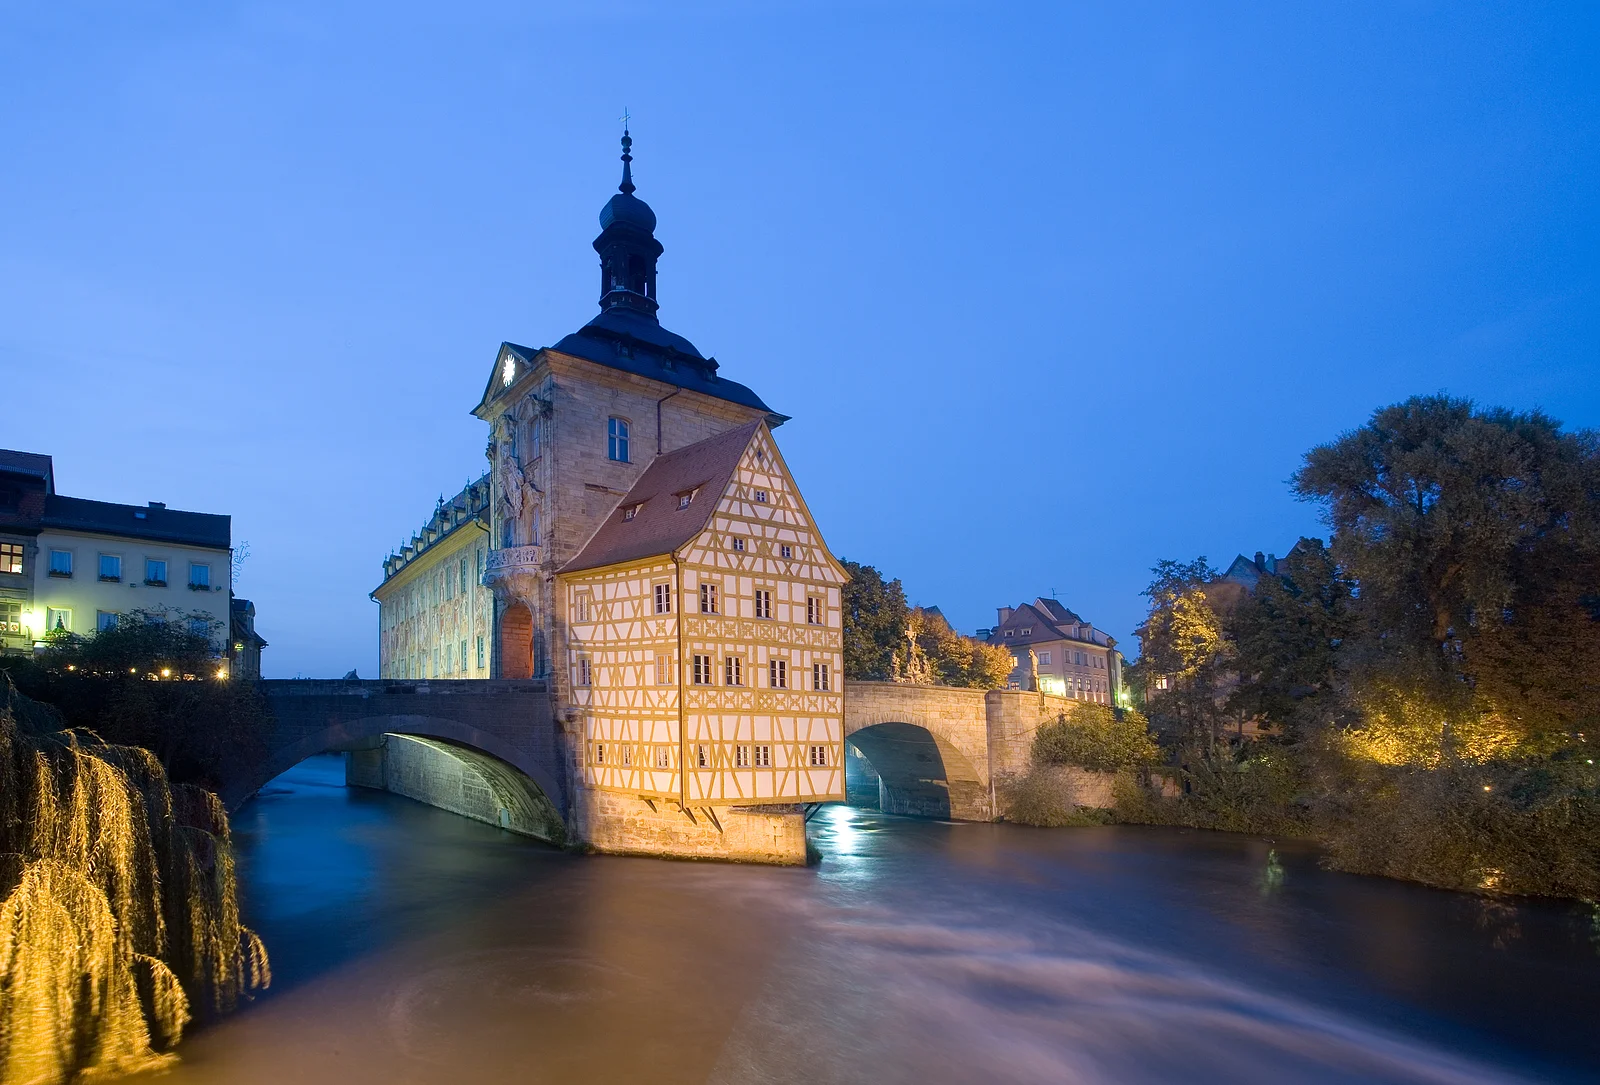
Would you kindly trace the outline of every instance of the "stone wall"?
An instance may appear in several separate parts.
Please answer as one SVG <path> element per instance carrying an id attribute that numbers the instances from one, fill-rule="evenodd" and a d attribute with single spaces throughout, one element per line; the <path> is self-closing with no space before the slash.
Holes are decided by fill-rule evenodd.
<path id="1" fill-rule="evenodd" d="M 692 808 L 687 812 L 672 804 L 648 801 L 621 794 L 585 789 L 580 792 L 577 835 L 594 850 L 606 853 L 802 866 L 806 861 L 806 836 L 802 807 L 794 806 Z"/>

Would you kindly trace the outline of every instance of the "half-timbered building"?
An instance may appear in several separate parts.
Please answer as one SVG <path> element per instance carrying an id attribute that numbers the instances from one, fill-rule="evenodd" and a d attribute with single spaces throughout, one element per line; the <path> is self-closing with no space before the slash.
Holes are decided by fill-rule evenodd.
<path id="1" fill-rule="evenodd" d="M 756 421 L 655 458 L 561 574 L 559 593 L 566 613 L 569 697 L 582 716 L 582 776 L 585 786 L 688 809 L 826 801 L 843 799 L 842 586 L 847 576 L 827 548 L 765 422 Z"/>

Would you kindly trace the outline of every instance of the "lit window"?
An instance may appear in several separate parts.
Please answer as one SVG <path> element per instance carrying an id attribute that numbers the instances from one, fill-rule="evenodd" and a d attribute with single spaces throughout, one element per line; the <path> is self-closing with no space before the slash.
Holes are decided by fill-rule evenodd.
<path id="1" fill-rule="evenodd" d="M 746 548 L 746 544 L 744 539 L 740 537 L 734 537 L 732 540 L 732 548 L 734 551 L 743 552 Z"/>
<path id="2" fill-rule="evenodd" d="M 830 681 L 829 664 L 813 664 L 813 688 L 818 691 L 828 691 L 830 687 Z"/>
<path id="3" fill-rule="evenodd" d="M 756 589 L 754 593 L 755 617 L 766 619 L 770 619 L 772 615 L 771 610 L 771 590 Z"/>
<path id="4" fill-rule="evenodd" d="M 23 570 L 23 543 L 0 543 L 0 573 L 20 574 Z"/>
<path id="5" fill-rule="evenodd" d="M 754 500 L 758 503 L 768 503 L 769 498 L 766 490 L 759 489 L 754 491 Z"/>
<path id="6" fill-rule="evenodd" d="M 806 619 L 808 624 L 818 625 L 822 624 L 823 612 L 822 600 L 814 596 L 808 596 L 806 603 Z"/>
<path id="7" fill-rule="evenodd" d="M 46 615 L 47 631 L 55 631 L 70 632 L 72 628 L 72 610 L 63 608 L 47 608 Z"/>
<path id="8" fill-rule="evenodd" d="M 729 686 L 742 686 L 742 661 L 740 657 L 730 656 L 725 658 L 725 684 Z"/>
<path id="9" fill-rule="evenodd" d="M 15 636 L 20 636 L 23 630 L 22 623 L 22 602 L 0 599 L 0 634 Z"/>
<path id="10" fill-rule="evenodd" d="M 699 586 L 700 598 L 700 612 L 713 614 L 718 613 L 718 592 L 715 584 L 703 583 Z"/>
<path id="11" fill-rule="evenodd" d="M 695 745 L 696 768 L 704 768 L 708 767 L 708 751 L 706 745 Z"/>
<path id="12" fill-rule="evenodd" d="M 121 581 L 121 556 L 101 554 L 99 558 L 99 579 L 103 581 Z"/>
<path id="13" fill-rule="evenodd" d="M 754 746 L 754 758 L 756 767 L 770 767 L 771 763 L 771 746 L 761 745 Z"/>
<path id="14" fill-rule="evenodd" d="M 663 583 L 654 586 L 654 611 L 658 614 L 670 613 L 672 608 L 671 603 L 671 585 Z"/>
<path id="15" fill-rule="evenodd" d="M 671 767 L 671 757 L 670 748 L 665 746 L 657 746 L 655 750 L 654 763 L 656 768 L 661 769 L 667 769 Z"/>
<path id="16" fill-rule="evenodd" d="M 785 559 L 789 559 L 793 557 L 792 547 L 789 545 L 780 545 L 780 556 Z"/>
<path id="17" fill-rule="evenodd" d="M 576 684 L 580 686 L 591 686 L 592 672 L 591 660 L 587 657 L 580 657 L 578 661 L 577 676 L 577 680 Z"/>
<path id="18" fill-rule="evenodd" d="M 608 458 L 613 461 L 622 462 L 629 462 L 629 426 L 626 420 L 617 417 L 613 417 L 608 420 Z"/>
<path id="19" fill-rule="evenodd" d="M 1039 657 L 1039 664 L 1048 666 L 1052 664 L 1052 652 L 1048 650 L 1040 652 Z"/>
<path id="20" fill-rule="evenodd" d="M 189 584 L 191 588 L 201 589 L 210 588 L 210 564 L 191 563 L 190 570 Z"/>
<path id="21" fill-rule="evenodd" d="M 695 654 L 692 658 L 692 682 L 697 685 L 712 685 L 713 665 L 712 656 Z"/>
<path id="22" fill-rule="evenodd" d="M 657 654 L 655 658 L 656 683 L 660 685 L 670 684 L 672 680 L 671 656 L 667 654 Z"/>
<path id="23" fill-rule="evenodd" d="M 167 583 L 167 562 L 163 560 L 146 559 L 144 583 L 148 585 L 165 587 Z"/>
<path id="24" fill-rule="evenodd" d="M 769 682 L 770 688 L 779 689 L 787 688 L 787 665 L 785 660 L 770 660 L 769 665 Z"/>
<path id="25" fill-rule="evenodd" d="M 119 619 L 119 614 L 115 612 L 97 611 L 96 616 L 96 630 L 102 632 L 115 627 Z"/>
<path id="26" fill-rule="evenodd" d="M 71 577 L 73 573 L 73 556 L 72 551 L 52 549 L 50 553 L 48 572 L 50 576 L 59 577 Z"/>
<path id="27" fill-rule="evenodd" d="M 828 752 L 829 748 L 824 745 L 811 745 L 809 749 L 809 766 L 814 767 L 825 767 L 829 764 Z"/>
<path id="28" fill-rule="evenodd" d="M 738 745 L 735 749 L 735 768 L 746 768 L 750 767 L 750 747 L 743 745 Z"/>

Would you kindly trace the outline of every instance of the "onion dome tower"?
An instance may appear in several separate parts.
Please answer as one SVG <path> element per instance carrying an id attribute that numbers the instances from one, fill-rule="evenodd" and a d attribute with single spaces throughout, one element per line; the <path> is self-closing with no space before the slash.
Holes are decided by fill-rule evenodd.
<path id="1" fill-rule="evenodd" d="M 612 196 L 601 211 L 599 218 L 602 231 L 592 244 L 601 259 L 601 288 L 600 305 L 603 311 L 624 307 L 655 321 L 658 307 L 656 296 L 656 263 L 664 249 L 654 236 L 656 216 L 648 204 L 633 195 L 635 187 L 631 177 L 631 136 L 626 129 L 621 139 L 623 171 L 618 193 Z"/>

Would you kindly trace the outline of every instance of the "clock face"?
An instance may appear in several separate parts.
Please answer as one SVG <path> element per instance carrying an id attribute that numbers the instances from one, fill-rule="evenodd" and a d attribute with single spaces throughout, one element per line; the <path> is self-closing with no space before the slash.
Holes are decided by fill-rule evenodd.
<path id="1" fill-rule="evenodd" d="M 513 382 L 515 378 L 515 362 L 512 357 L 507 356 L 504 361 L 503 366 L 502 381 L 504 387 L 509 387 Z"/>

